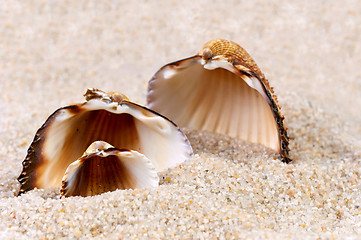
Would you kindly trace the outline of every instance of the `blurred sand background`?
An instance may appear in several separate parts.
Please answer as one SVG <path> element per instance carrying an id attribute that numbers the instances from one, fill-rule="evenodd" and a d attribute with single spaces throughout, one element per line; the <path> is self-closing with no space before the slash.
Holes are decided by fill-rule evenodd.
<path id="1" fill-rule="evenodd" d="M 149 238 L 178 239 L 361 239 L 361 233 L 361 14 L 361 2 L 357 0 L 333 1 L 173 1 L 33 1 L 0 1 L 0 234 L 0 239 L 64 239 L 75 238 L 90 239 L 145 239 Z M 36 131 L 51 113 L 63 106 L 84 101 L 82 96 L 88 87 L 122 92 L 135 102 L 145 104 L 147 82 L 156 71 L 166 63 L 193 55 L 208 41 L 216 37 L 232 40 L 244 47 L 255 60 L 275 89 L 289 130 L 292 163 L 288 165 L 281 163 L 275 154 L 263 147 L 222 136 L 185 129 L 195 151 L 194 158 L 180 167 L 161 173 L 161 185 L 156 189 L 117 191 L 94 197 L 59 199 L 59 191 L 52 189 L 38 190 L 16 197 L 19 187 L 16 179 L 22 170 L 22 162 Z"/>

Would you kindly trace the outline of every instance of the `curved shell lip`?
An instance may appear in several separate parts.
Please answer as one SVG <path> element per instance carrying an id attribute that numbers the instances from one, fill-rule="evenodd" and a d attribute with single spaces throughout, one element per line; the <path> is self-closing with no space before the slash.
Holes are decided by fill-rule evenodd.
<path id="1" fill-rule="evenodd" d="M 83 155 L 68 166 L 62 179 L 62 183 L 60 191 L 61 197 L 81 196 L 86 197 L 98 195 L 108 192 L 119 190 L 146 188 L 153 188 L 159 186 L 159 177 L 155 168 L 151 161 L 144 155 L 134 150 L 117 148 L 103 141 L 94 141 L 88 148 Z"/>
<path id="2" fill-rule="evenodd" d="M 191 60 L 192 61 L 197 61 L 202 59 L 202 57 L 201 56 L 197 54 L 190 57 L 184 58 L 180 60 L 171 62 L 167 64 L 162 66 L 152 77 L 149 81 L 148 83 L 146 97 L 146 108 L 164 117 L 170 121 L 176 126 L 178 127 L 178 125 L 171 120 L 169 120 L 167 116 L 163 116 L 162 114 L 155 111 L 151 109 L 150 102 L 151 102 L 150 98 L 152 94 L 152 89 L 151 89 L 153 82 L 157 81 L 157 76 L 167 68 L 169 67 L 173 70 L 181 65 L 181 64 Z M 169 77 L 164 77 L 167 78 Z"/>
<path id="3" fill-rule="evenodd" d="M 251 79 L 257 79 L 259 87 L 252 86 L 249 82 L 245 81 L 247 85 L 257 90 L 265 99 L 270 107 L 278 128 L 278 132 L 279 144 L 280 148 L 277 152 L 281 155 L 282 162 L 289 163 L 293 160 L 289 158 L 289 152 L 288 143 L 289 139 L 287 135 L 286 129 L 283 122 L 284 118 L 280 113 L 278 105 L 272 94 L 272 90 L 267 81 L 247 67 L 236 61 L 231 62 L 224 58 L 217 56 L 215 60 L 226 61 L 233 66 L 234 71 L 224 68 L 225 69 L 237 75 L 243 80 L 242 75 L 245 75 Z M 152 98 L 154 98 L 153 93 L 152 86 L 155 81 L 157 81 L 158 76 L 162 74 L 163 78 L 169 78 L 173 76 L 177 72 L 178 68 L 183 69 L 185 68 L 194 62 L 200 61 L 203 66 L 206 62 L 201 55 L 197 54 L 190 57 L 184 58 L 177 61 L 174 61 L 163 66 L 156 72 L 150 80 L 148 84 L 147 99 L 147 107 L 151 109 L 152 107 Z M 168 73 L 167 77 L 163 71 L 170 71 L 167 68 L 173 69 L 174 73 Z M 210 59 L 207 61 L 211 61 L 214 59 Z"/>
<path id="4" fill-rule="evenodd" d="M 129 101 L 123 101 L 131 105 L 133 105 L 143 109 L 147 111 L 149 111 L 158 116 L 166 120 L 170 123 L 175 127 L 176 127 L 178 131 L 183 137 L 185 142 L 188 147 L 188 158 L 183 162 L 190 161 L 191 158 L 193 154 L 193 150 L 190 142 L 189 141 L 189 140 L 182 130 L 180 129 L 178 125 L 171 120 L 165 116 L 151 109 L 140 105 Z"/>
<path id="5" fill-rule="evenodd" d="M 181 60 L 171 62 L 167 64 L 162 66 L 153 76 L 149 82 L 149 83 L 153 80 L 155 80 L 155 76 L 156 76 L 166 68 L 169 67 L 173 68 L 178 67 L 183 63 L 187 61 L 192 60 L 196 61 L 201 59 L 203 58 L 199 55 L 193 55 L 193 56 L 181 59 Z M 149 85 L 148 86 L 149 88 Z"/>
<path id="6" fill-rule="evenodd" d="M 50 126 L 51 120 L 64 108 L 59 108 L 53 113 L 49 116 L 45 122 L 37 131 L 29 148 L 27 152 L 27 155 L 24 161 L 22 162 L 23 168 L 21 173 L 17 179 L 19 181 L 20 185 L 20 189 L 18 195 L 20 195 L 26 192 L 35 188 L 37 187 L 34 184 L 35 178 L 36 176 L 32 173 L 34 170 L 32 165 L 34 165 L 33 161 L 36 161 L 35 165 L 41 164 L 44 161 L 41 156 L 41 158 L 36 157 L 37 153 L 35 149 L 42 148 L 44 143 L 39 141 L 41 141 L 42 140 L 44 132 L 48 126 L 49 124 Z M 70 108 L 75 105 L 71 105 Z"/>
<path id="7" fill-rule="evenodd" d="M 263 81 L 261 77 L 260 77 L 249 69 L 241 64 L 237 62 L 231 62 L 227 61 L 227 62 L 233 66 L 234 70 L 227 68 L 222 67 L 222 68 L 231 72 L 237 75 L 243 80 L 242 78 L 242 74 L 243 74 L 249 77 L 254 77 L 258 80 L 262 87 L 263 93 L 260 92 L 260 89 L 256 88 L 249 83 L 250 82 L 245 81 L 250 87 L 254 88 L 263 95 L 266 99 L 269 105 L 271 105 L 272 97 L 266 93 L 269 92 L 269 91 L 266 84 Z M 151 91 L 150 87 L 153 81 L 156 81 L 156 76 L 160 74 L 162 72 L 167 68 L 169 67 L 173 69 L 178 67 L 188 61 L 192 61 L 186 64 L 190 65 L 193 62 L 200 61 L 202 65 L 206 64 L 204 62 L 204 60 L 201 55 L 197 54 L 187 58 L 184 58 L 180 60 L 169 63 L 160 68 L 153 76 L 149 82 L 148 86 L 147 99 L 147 106 L 149 105 L 149 101 L 148 98 L 150 94 L 149 94 Z M 221 56 L 216 56 L 215 60 L 225 61 L 227 60 L 226 59 L 219 57 Z M 235 66 L 239 66 L 244 69 L 241 69 Z M 212 61 L 214 60 L 210 60 L 208 61 Z M 266 94 L 267 96 L 264 95 Z"/>
<path id="8" fill-rule="evenodd" d="M 46 142 L 48 129 L 52 129 L 52 124 L 56 122 L 61 118 L 67 119 L 72 116 L 83 112 L 95 110 L 97 109 L 86 109 L 87 104 L 91 103 L 94 99 L 88 101 L 59 108 L 52 113 L 37 131 L 33 140 L 29 147 L 27 155 L 23 162 L 22 161 L 23 168 L 21 173 L 17 179 L 21 186 L 20 185 L 19 195 L 35 188 L 41 188 L 36 183 L 38 175 L 36 172 L 37 167 L 47 161 L 42 153 L 39 149 L 43 149 Z M 175 123 L 164 116 L 150 109 L 127 100 L 124 100 L 120 102 L 116 102 L 102 101 L 98 99 L 95 101 L 100 101 L 103 107 L 102 110 L 109 111 L 117 111 L 118 106 L 124 106 L 139 112 L 139 116 L 150 117 L 157 117 L 170 127 L 171 126 L 169 134 L 174 134 L 174 141 L 177 141 L 182 157 L 173 161 L 173 164 L 181 160 L 182 163 L 190 160 L 193 153 L 193 150 L 189 141 L 185 134 L 183 133 Z M 131 113 L 127 113 L 135 118 Z M 127 149 L 120 147 L 116 146 L 121 149 Z M 117 113 L 123 113 L 122 111 Z"/>

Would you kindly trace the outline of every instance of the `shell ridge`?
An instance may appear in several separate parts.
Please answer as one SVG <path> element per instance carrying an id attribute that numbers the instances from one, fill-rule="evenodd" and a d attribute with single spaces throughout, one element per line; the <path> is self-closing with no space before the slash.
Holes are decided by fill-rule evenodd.
<path id="1" fill-rule="evenodd" d="M 271 136 L 263 136 L 257 138 L 265 139 L 266 145 L 276 150 L 281 156 L 283 162 L 290 162 L 289 154 L 287 128 L 285 127 L 284 118 L 281 114 L 276 95 L 274 93 L 273 89 L 264 75 L 256 63 L 246 50 L 237 44 L 231 41 L 220 39 L 217 39 L 207 42 L 194 58 L 201 58 L 200 62 L 206 70 L 212 71 L 218 68 L 223 68 L 237 75 L 245 81 L 248 86 L 256 90 L 267 102 L 268 108 L 272 113 L 273 117 L 268 120 L 274 124 L 275 128 L 272 134 L 274 140 L 270 141 L 266 140 Z M 189 119 L 200 122 L 201 116 L 194 116 L 195 120 L 189 117 L 184 120 L 182 116 L 178 116 L 176 110 L 171 109 L 161 106 L 169 104 L 161 96 L 162 92 L 167 91 L 167 87 L 173 89 L 169 91 L 176 92 L 173 85 L 168 83 L 167 80 L 188 81 L 194 81 L 198 77 L 188 74 L 189 79 L 181 79 L 182 75 L 176 76 L 172 75 L 165 79 L 161 72 L 172 66 L 168 64 L 159 69 L 149 82 L 147 97 L 147 103 L 150 108 L 153 108 L 163 114 L 171 116 L 174 121 L 181 125 L 190 127 L 192 123 Z M 175 67 L 187 68 L 195 62 L 185 60 L 192 58 L 191 56 L 170 64 Z M 262 131 L 257 126 L 251 125 L 252 129 L 260 136 Z M 177 98 L 174 101 L 178 107 L 183 107 Z M 200 104 L 200 102 L 191 102 L 188 98 L 187 103 L 192 104 Z M 261 108 L 262 105 L 257 104 L 253 107 Z M 252 135 L 248 137 L 250 141 L 254 140 Z M 187 116 L 193 114 L 192 112 L 186 112 Z M 220 76 L 220 85 L 224 79 Z M 222 130 L 229 131 L 221 125 Z M 193 91 L 193 89 L 188 88 L 187 91 Z M 248 97 L 254 97 L 251 93 Z M 226 63 L 231 63 L 229 67 Z M 279 141 L 276 146 L 275 141 Z M 221 90 L 221 86 L 217 87 Z"/>
<path id="2" fill-rule="evenodd" d="M 52 119 L 55 118 L 62 108 L 60 108 L 50 115 L 45 122 L 37 131 L 34 137 L 32 142 L 29 147 L 27 151 L 27 155 L 22 163 L 23 168 L 21 173 L 17 179 L 19 181 L 20 185 L 20 189 L 18 195 L 22 195 L 21 194 L 34 188 L 34 184 L 36 176 L 32 175 L 33 171 L 36 166 L 40 165 L 43 160 L 41 157 L 40 159 L 36 156 L 37 154 L 36 148 L 37 150 L 41 144 L 42 146 L 43 136 L 44 132 L 45 132 L 49 125 Z"/>
<path id="3" fill-rule="evenodd" d="M 149 187 L 156 187 L 159 183 L 159 178 L 155 168 L 150 159 L 141 153 L 134 150 L 122 150 L 112 146 L 106 142 L 102 141 L 94 141 L 88 148 L 83 156 L 69 165 L 63 178 L 60 192 L 62 197 L 77 196 L 91 196 L 119 189 L 131 189 Z M 102 154 L 104 152 L 109 154 Z"/>
<path id="4" fill-rule="evenodd" d="M 122 94 L 118 93 L 111 93 L 107 94 L 97 90 L 101 97 L 90 97 L 86 102 L 59 108 L 48 117 L 44 123 L 37 131 L 27 151 L 27 155 L 22 163 L 23 168 L 18 178 L 20 185 L 19 195 L 34 188 L 45 188 L 51 186 L 57 186 L 59 176 L 61 181 L 66 168 L 77 158 L 81 157 L 78 153 L 84 154 L 83 145 L 88 145 L 87 141 L 93 141 L 104 138 L 108 141 L 117 143 L 116 147 L 110 150 L 119 149 L 117 145 L 125 147 L 119 151 L 124 152 L 126 148 L 133 146 L 137 151 L 142 149 L 142 154 L 152 154 L 152 161 L 157 161 L 158 158 L 162 159 L 164 166 L 173 167 L 174 163 L 180 164 L 185 161 L 189 160 L 193 152 L 189 141 L 185 135 L 174 122 L 152 110 L 124 99 Z M 144 137 L 149 136 L 157 141 L 161 151 L 157 154 L 153 154 L 152 145 L 146 139 L 142 139 L 143 146 L 132 142 L 134 137 L 123 141 L 119 134 L 125 133 L 130 133 L 129 126 L 129 122 L 127 118 L 123 121 L 123 117 L 117 118 L 124 114 L 129 114 L 132 119 L 138 117 L 140 122 L 153 118 L 157 121 L 143 122 L 148 130 Z M 167 145 L 169 141 L 175 144 L 174 150 L 181 155 L 172 160 L 172 151 L 167 150 Z M 106 119 L 112 122 L 110 125 L 103 121 L 106 126 L 96 126 L 103 124 L 94 122 Z M 83 194 L 90 194 L 93 189 L 85 189 Z M 120 131 L 119 133 L 111 133 L 114 127 Z M 89 134 L 85 134 L 88 127 L 92 130 Z M 100 116 L 100 120 L 93 119 L 92 116 Z M 123 124 L 121 128 L 114 126 L 114 124 Z M 164 128 L 167 133 L 160 134 Z M 110 101 L 107 100 L 107 96 L 112 96 Z M 157 133 L 153 133 L 152 128 L 155 128 Z M 161 157 L 163 152 L 168 157 Z M 95 111 L 95 115 L 87 114 Z M 108 117 L 110 113 L 117 115 Z M 97 111 L 104 111 L 98 115 Z M 162 122 L 157 125 L 158 119 Z M 85 144 L 80 143 L 85 140 Z M 146 147 L 147 151 L 143 152 Z M 110 133 L 104 133 L 106 131 Z"/>
<path id="5" fill-rule="evenodd" d="M 284 125 L 284 116 L 280 114 L 278 101 L 277 100 L 273 95 L 273 91 L 268 91 L 267 86 L 260 78 L 256 73 L 252 72 L 248 72 L 247 74 L 249 74 L 257 78 L 258 79 L 267 95 L 267 96 L 271 103 L 270 106 L 272 110 L 272 112 L 276 119 L 277 124 L 279 128 L 279 135 L 281 143 L 280 146 L 280 152 L 282 159 L 282 161 L 288 163 L 292 161 L 293 160 L 289 158 L 289 146 L 288 148 L 289 141 L 289 137 L 288 137 L 286 129 Z"/>

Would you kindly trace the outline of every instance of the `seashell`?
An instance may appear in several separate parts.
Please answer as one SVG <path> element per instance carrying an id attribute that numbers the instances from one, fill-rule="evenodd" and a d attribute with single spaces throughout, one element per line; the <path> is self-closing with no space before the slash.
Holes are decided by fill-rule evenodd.
<path id="1" fill-rule="evenodd" d="M 81 157 L 69 165 L 62 180 L 61 196 L 69 197 L 70 196 L 92 196 L 119 189 L 130 189 L 150 187 L 157 187 L 159 183 L 159 179 L 155 168 L 151 161 L 145 156 L 137 151 L 121 149 L 116 148 L 109 144 L 103 141 L 96 141 L 90 145 L 82 157 Z"/>
<path id="2" fill-rule="evenodd" d="M 20 194 L 34 188 L 61 187 L 62 178 L 69 164 L 80 158 L 92 142 L 101 140 L 109 143 L 119 149 L 130 149 L 145 155 L 151 161 L 158 172 L 178 165 L 184 161 L 189 159 L 192 153 L 192 149 L 186 136 L 173 122 L 153 111 L 129 101 L 124 95 L 117 93 L 105 93 L 96 89 L 89 89 L 84 96 L 87 101 L 81 104 L 70 105 L 57 110 L 51 115 L 37 132 L 28 150 L 28 154 L 23 162 L 23 169 L 18 179 L 21 185 Z"/>
<path id="3" fill-rule="evenodd" d="M 202 50 L 194 56 L 164 65 L 149 81 L 147 96 L 147 106 L 151 109 L 160 113 L 171 119 L 179 126 L 225 134 L 237 138 L 264 145 L 280 153 L 283 162 L 290 162 L 287 133 L 283 117 L 280 112 L 280 108 L 277 102 L 277 98 L 264 75 L 254 61 L 244 49 L 232 41 L 217 39 L 205 44 Z"/>

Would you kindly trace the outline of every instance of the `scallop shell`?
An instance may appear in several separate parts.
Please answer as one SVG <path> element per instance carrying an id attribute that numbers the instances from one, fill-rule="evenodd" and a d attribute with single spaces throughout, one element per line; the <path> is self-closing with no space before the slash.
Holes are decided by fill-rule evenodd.
<path id="1" fill-rule="evenodd" d="M 117 93 L 111 93 L 107 94 L 97 89 L 89 89 L 85 95 L 87 101 L 81 104 L 70 105 L 57 110 L 51 115 L 37 132 L 33 141 L 28 150 L 28 154 L 23 162 L 23 170 L 18 179 L 21 185 L 20 193 L 36 188 L 60 187 L 66 168 L 83 154 L 93 141 L 103 140 L 120 149 L 130 149 L 141 153 L 151 160 L 157 171 L 162 171 L 168 168 L 176 166 L 189 159 L 192 153 L 192 149 L 187 138 L 173 122 L 151 110 L 131 102 L 124 95 Z"/>
<path id="2" fill-rule="evenodd" d="M 157 72 L 149 82 L 147 97 L 147 106 L 171 119 L 179 126 L 225 134 L 237 138 L 264 145 L 280 153 L 283 162 L 290 162 L 287 131 L 284 122 L 284 118 L 281 114 L 277 99 L 273 91 L 265 77 L 254 61 L 244 49 L 232 41 L 217 39 L 206 43 L 201 51 L 194 56 L 165 65 Z"/>
<path id="3" fill-rule="evenodd" d="M 96 141 L 90 145 L 82 157 L 69 165 L 62 180 L 61 196 L 69 197 L 70 196 L 92 196 L 119 189 L 132 189 L 150 187 L 157 187 L 159 183 L 159 179 L 155 168 L 151 161 L 145 156 L 137 151 L 121 149 L 116 148 L 103 141 Z"/>

